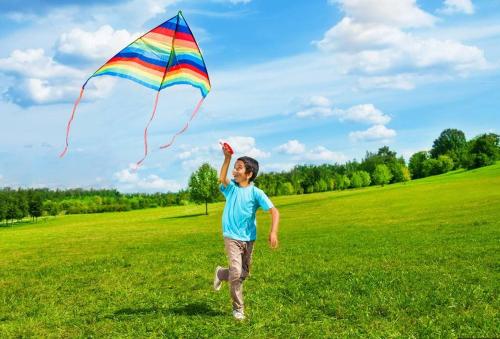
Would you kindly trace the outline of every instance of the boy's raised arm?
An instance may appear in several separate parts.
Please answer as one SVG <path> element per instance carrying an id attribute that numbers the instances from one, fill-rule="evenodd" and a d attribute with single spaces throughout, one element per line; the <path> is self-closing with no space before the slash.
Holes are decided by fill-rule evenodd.
<path id="1" fill-rule="evenodd" d="M 219 181 L 225 186 L 227 186 L 230 182 L 228 178 L 227 179 L 227 174 L 231 159 L 231 155 L 227 149 L 223 148 L 224 157 L 224 161 L 221 168 L 219 176 Z"/>

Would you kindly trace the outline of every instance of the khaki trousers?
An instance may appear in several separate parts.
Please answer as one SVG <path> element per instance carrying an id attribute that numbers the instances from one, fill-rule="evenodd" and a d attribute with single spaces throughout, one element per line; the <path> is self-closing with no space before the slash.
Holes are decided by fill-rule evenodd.
<path id="1" fill-rule="evenodd" d="M 229 264 L 229 268 L 223 268 L 218 271 L 218 278 L 229 283 L 233 309 L 243 312 L 244 308 L 243 293 L 243 281 L 249 276 L 251 264 L 254 241 L 241 241 L 228 238 L 224 238 L 225 249 Z"/>

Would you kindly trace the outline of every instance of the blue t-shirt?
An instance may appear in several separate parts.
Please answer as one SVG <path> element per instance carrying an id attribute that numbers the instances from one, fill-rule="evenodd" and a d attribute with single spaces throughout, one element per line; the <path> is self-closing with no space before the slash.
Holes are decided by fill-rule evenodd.
<path id="1" fill-rule="evenodd" d="M 251 184 L 245 187 L 240 187 L 233 179 L 225 188 L 223 184 L 220 185 L 220 190 L 226 198 L 226 203 L 224 208 L 222 220 L 223 236 L 233 239 L 243 241 L 254 241 L 256 238 L 256 211 L 260 206 L 265 212 L 274 207 L 272 203 L 265 193 L 260 189 Z"/>

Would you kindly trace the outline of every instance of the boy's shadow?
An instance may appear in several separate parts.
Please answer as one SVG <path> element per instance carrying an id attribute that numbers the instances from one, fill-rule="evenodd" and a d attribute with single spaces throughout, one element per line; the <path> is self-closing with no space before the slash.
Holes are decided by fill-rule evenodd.
<path id="1" fill-rule="evenodd" d="M 212 310 L 206 303 L 197 302 L 189 304 L 171 308 L 154 307 L 146 308 L 126 308 L 118 310 L 114 312 L 114 316 L 133 315 L 143 315 L 153 313 L 157 313 L 167 315 L 171 314 L 178 315 L 182 315 L 193 316 L 197 315 L 208 316 L 219 316 L 224 314 L 220 311 Z"/>

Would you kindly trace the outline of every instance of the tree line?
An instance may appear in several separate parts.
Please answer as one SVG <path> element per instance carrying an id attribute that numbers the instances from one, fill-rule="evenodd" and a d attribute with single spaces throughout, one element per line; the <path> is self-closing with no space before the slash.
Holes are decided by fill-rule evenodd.
<path id="1" fill-rule="evenodd" d="M 270 196 L 314 193 L 404 182 L 414 179 L 445 173 L 458 168 L 471 169 L 489 165 L 500 159 L 500 136 L 493 133 L 482 134 L 470 140 L 466 140 L 464 133 L 456 129 L 445 129 L 434 142 L 431 150 L 417 152 L 411 156 L 407 166 L 405 159 L 387 146 L 379 148 L 377 152 L 367 152 L 364 158 L 359 162 L 354 159 L 343 164 L 298 165 L 289 171 L 262 173 L 255 179 L 255 185 L 262 189 Z M 43 215 L 94 213 L 125 211 L 148 208 L 182 205 L 192 202 L 205 204 L 205 212 L 208 213 L 208 203 L 225 200 L 218 188 L 218 172 L 208 164 L 204 164 L 189 178 L 188 189 L 175 192 L 147 194 L 143 193 L 124 194 L 114 189 L 69 189 L 65 190 L 35 189 L 16 189 L 6 188 L 0 189 L 0 222 L 8 223 L 30 217 L 34 220 Z"/>
<path id="2" fill-rule="evenodd" d="M 500 159 L 500 136 L 494 133 L 482 134 L 468 141 L 462 131 L 455 129 L 445 129 L 433 143 L 431 150 L 417 152 L 411 156 L 407 167 L 405 159 L 387 146 L 379 148 L 377 152 L 367 152 L 364 158 L 359 162 L 355 160 L 342 164 L 302 165 L 298 165 L 289 171 L 265 173 L 259 175 L 255 181 L 255 185 L 264 190 L 268 196 L 303 194 L 364 187 L 372 185 L 381 185 L 404 182 L 411 180 L 444 173 L 458 168 L 471 169 L 489 165 Z M 222 199 L 217 189 L 218 183 L 217 171 L 208 164 L 204 164 L 190 177 L 189 188 L 191 200 L 197 203 L 205 203 L 207 213 L 207 204 Z"/>
<path id="3" fill-rule="evenodd" d="M 20 189 L 2 188 L 0 192 L 0 222 L 8 223 L 30 217 L 34 220 L 43 215 L 55 216 L 61 214 L 77 214 L 110 212 L 127 211 L 139 209 L 189 204 L 189 191 L 183 190 L 175 192 L 147 194 L 143 193 L 123 194 L 114 189 L 82 189 L 52 190 L 47 188 L 37 189 Z"/>

